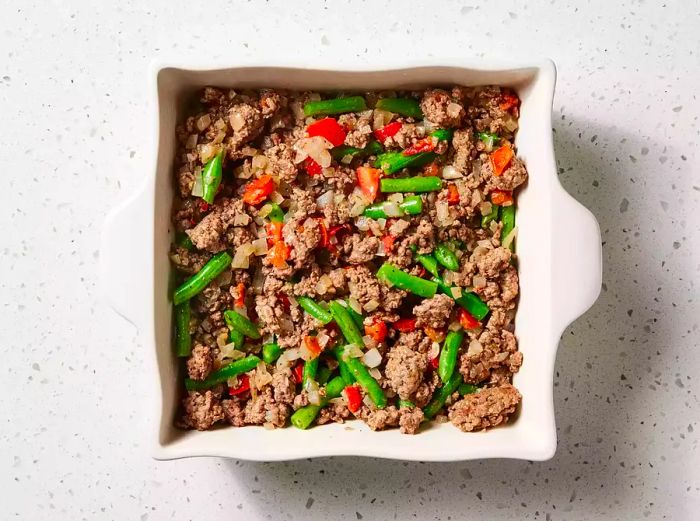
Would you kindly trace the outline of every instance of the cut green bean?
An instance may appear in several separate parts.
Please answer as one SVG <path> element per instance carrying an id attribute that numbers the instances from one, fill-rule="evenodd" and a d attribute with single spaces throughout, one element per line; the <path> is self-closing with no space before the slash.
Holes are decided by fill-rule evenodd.
<path id="1" fill-rule="evenodd" d="M 453 373 L 449 380 L 441 387 L 435 390 L 433 397 L 426 407 L 423 410 L 425 419 L 432 419 L 444 406 L 447 400 L 457 389 L 462 382 L 462 376 L 458 371 Z"/>
<path id="2" fill-rule="evenodd" d="M 439 276 L 439 272 L 438 263 L 435 257 L 431 254 L 417 254 L 415 257 L 418 262 L 430 273 L 437 278 Z"/>
<path id="3" fill-rule="evenodd" d="M 246 317 L 239 313 L 233 310 L 226 310 L 224 313 L 224 320 L 229 328 L 239 331 L 249 338 L 256 340 L 261 338 L 261 335 L 256 325 Z"/>
<path id="4" fill-rule="evenodd" d="M 337 301 L 331 301 L 329 306 L 330 312 L 342 333 L 348 343 L 357 345 L 360 349 L 364 348 L 364 344 L 361 333 L 354 321 L 347 308 L 345 307 Z"/>
<path id="5" fill-rule="evenodd" d="M 464 338 L 464 332 L 460 331 L 449 331 L 444 341 L 440 354 L 438 364 L 438 375 L 443 383 L 446 383 L 451 377 L 456 366 L 457 358 L 459 349 Z"/>
<path id="6" fill-rule="evenodd" d="M 461 396 L 465 396 L 466 395 L 475 393 L 479 391 L 479 387 L 475 385 L 467 383 L 463 383 L 461 384 L 460 384 L 457 390 Z"/>
<path id="7" fill-rule="evenodd" d="M 451 271 L 459 271 L 459 261 L 456 255 L 446 244 L 443 243 L 438 245 L 435 249 L 434 254 L 436 259 L 440 264 L 446 268 Z"/>
<path id="8" fill-rule="evenodd" d="M 178 232 L 176 235 L 175 240 L 176 245 L 181 247 L 189 251 L 193 250 L 194 246 L 190 237 L 186 233 L 182 232 Z"/>
<path id="9" fill-rule="evenodd" d="M 325 385 L 329 381 L 332 371 L 328 367 L 324 365 L 318 369 L 317 373 L 316 380 L 319 385 Z"/>
<path id="10" fill-rule="evenodd" d="M 500 139 L 500 137 L 494 134 L 487 132 L 478 132 L 478 137 L 485 145 L 486 152 L 491 152 Z"/>
<path id="11" fill-rule="evenodd" d="M 423 119 L 423 113 L 417 100 L 409 98 L 382 98 L 377 101 L 376 108 L 408 117 L 411 117 L 417 120 L 419 119 Z"/>
<path id="12" fill-rule="evenodd" d="M 222 180 L 223 151 L 221 151 L 205 165 L 202 171 L 202 199 L 209 204 L 213 204 L 214 199 Z"/>
<path id="13" fill-rule="evenodd" d="M 433 281 L 429 281 L 409 274 L 389 263 L 384 263 L 377 272 L 377 279 L 389 285 L 398 287 L 398 288 L 429 299 L 435 295 L 437 288 L 437 283 Z"/>
<path id="14" fill-rule="evenodd" d="M 341 376 L 346 384 L 347 385 L 351 385 L 355 383 L 355 379 L 348 367 L 343 357 L 344 347 L 339 345 L 333 351 L 335 355 L 336 359 L 338 363 L 338 368 Z"/>
<path id="15" fill-rule="evenodd" d="M 364 330 L 364 318 L 361 314 L 356 311 L 347 303 L 347 307 L 345 308 L 351 317 L 360 332 Z"/>
<path id="16" fill-rule="evenodd" d="M 491 210 L 488 214 L 481 216 L 481 228 L 487 228 L 492 221 L 498 219 L 499 212 L 500 206 L 493 204 Z"/>
<path id="17" fill-rule="evenodd" d="M 235 330 L 229 330 L 229 341 L 234 344 L 235 350 L 240 350 L 243 346 L 245 341 L 245 337 L 242 332 Z"/>
<path id="18" fill-rule="evenodd" d="M 388 174 L 392 174 L 406 168 L 415 168 L 424 166 L 432 162 L 438 155 L 432 152 L 424 152 L 409 156 L 405 155 L 401 152 L 386 152 L 377 156 L 374 166 L 381 169 Z"/>
<path id="19" fill-rule="evenodd" d="M 263 360 L 268 364 L 273 364 L 279 357 L 282 353 L 282 349 L 280 347 L 277 343 L 267 343 L 262 346 L 262 352 Z"/>
<path id="20" fill-rule="evenodd" d="M 414 215 L 420 214 L 422 212 L 423 204 L 422 198 L 417 195 L 412 196 L 408 196 L 400 203 L 398 205 L 403 214 Z M 379 203 L 376 203 L 365 208 L 363 215 L 364 215 L 373 219 L 390 218 L 385 211 L 385 206 L 389 202 L 383 202 Z M 390 217 L 396 217 L 395 215 Z"/>
<path id="21" fill-rule="evenodd" d="M 352 96 L 350 97 L 337 98 L 328 100 L 312 101 L 305 103 L 303 108 L 305 116 L 313 116 L 324 115 L 341 114 L 351 112 L 357 112 L 366 110 L 366 104 L 363 96 Z"/>
<path id="22" fill-rule="evenodd" d="M 435 137 L 439 140 L 444 141 L 452 139 L 454 132 L 452 129 L 442 129 L 442 128 L 434 131 L 429 134 L 430 136 Z"/>
<path id="23" fill-rule="evenodd" d="M 176 331 L 176 356 L 181 357 L 185 357 L 190 355 L 192 342 L 190 330 L 190 322 L 191 314 L 189 302 L 184 302 L 174 307 Z"/>
<path id="24" fill-rule="evenodd" d="M 501 232 L 501 242 L 503 242 L 507 236 L 511 233 L 515 226 L 515 213 L 516 213 L 514 204 L 509 206 L 503 206 L 500 213 L 501 221 L 503 224 Z M 509 247 L 513 252 L 514 248 L 514 242 L 516 241 L 511 241 Z"/>
<path id="25" fill-rule="evenodd" d="M 306 389 L 310 381 L 315 379 L 317 371 L 318 371 L 319 359 L 318 357 L 314 358 L 315 359 L 305 361 L 302 372 L 302 388 Z"/>
<path id="26" fill-rule="evenodd" d="M 325 388 L 325 395 L 322 399 L 320 405 L 306 405 L 296 410 L 292 415 L 290 419 L 292 425 L 300 429 L 307 429 L 314 421 L 322 407 L 326 405 L 331 399 L 339 397 L 346 385 L 341 377 L 337 376 L 329 381 Z"/>
<path id="27" fill-rule="evenodd" d="M 174 304 L 178 305 L 190 299 L 199 293 L 213 280 L 227 268 L 231 265 L 232 259 L 231 255 L 224 251 L 217 254 L 210 259 L 200 270 L 200 271 L 191 277 L 175 290 L 173 297 Z"/>
<path id="28" fill-rule="evenodd" d="M 245 358 L 237 360 L 226 366 L 214 372 L 203 380 L 195 380 L 188 378 L 185 381 L 185 385 L 188 391 L 197 391 L 210 388 L 214 386 L 225 382 L 230 378 L 232 378 L 240 374 L 248 372 L 254 369 L 261 361 L 256 355 L 250 355 Z"/>
<path id="29" fill-rule="evenodd" d="M 397 402 L 399 408 L 413 408 L 416 406 L 415 405 L 412 401 L 408 400 L 404 400 L 399 398 Z"/>
<path id="30" fill-rule="evenodd" d="M 438 287 L 442 293 L 454 299 L 456 303 L 465 309 L 478 320 L 482 320 L 490 311 L 489 307 L 473 292 L 463 293 L 460 297 L 455 298 L 451 287 L 444 283 L 444 281 L 439 277 L 433 277 L 432 280 L 437 283 Z"/>
<path id="31" fill-rule="evenodd" d="M 362 149 L 346 145 L 342 145 L 335 147 L 331 150 L 331 155 L 336 161 L 340 161 L 347 156 L 350 156 L 354 158 L 361 158 L 379 154 L 383 152 L 383 147 L 378 141 L 372 140 Z"/>
<path id="32" fill-rule="evenodd" d="M 299 304 L 307 313 L 321 322 L 325 325 L 333 320 L 331 313 L 325 309 L 318 303 L 311 298 L 305 296 L 302 296 L 295 298 Z"/>
<path id="33" fill-rule="evenodd" d="M 380 191 L 383 193 L 419 193 L 437 191 L 442 188 L 442 179 L 435 176 L 415 176 L 417 177 L 399 178 L 384 178 L 380 180 Z"/>
<path id="34" fill-rule="evenodd" d="M 387 399 L 381 387 L 374 377 L 370 374 L 368 369 L 359 358 L 348 358 L 345 361 L 349 370 L 354 378 L 367 394 L 378 409 L 386 408 L 387 403 Z"/>

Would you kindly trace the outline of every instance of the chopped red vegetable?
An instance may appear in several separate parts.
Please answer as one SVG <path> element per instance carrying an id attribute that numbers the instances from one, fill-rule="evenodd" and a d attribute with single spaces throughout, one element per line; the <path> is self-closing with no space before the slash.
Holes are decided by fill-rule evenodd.
<path id="1" fill-rule="evenodd" d="M 290 249 L 285 243 L 281 240 L 275 243 L 268 253 L 270 262 L 274 266 L 278 268 L 282 268 L 286 267 L 286 262 L 289 257 Z"/>
<path id="2" fill-rule="evenodd" d="M 378 169 L 367 167 L 358 167 L 356 172 L 357 174 L 358 184 L 362 192 L 363 192 L 370 202 L 374 201 L 379 190 L 380 172 L 382 172 Z"/>
<path id="3" fill-rule="evenodd" d="M 303 163 L 305 171 L 311 176 L 315 176 L 322 175 L 322 168 L 320 164 L 310 157 L 306 157 Z"/>
<path id="4" fill-rule="evenodd" d="M 362 399 L 359 387 L 355 385 L 344 387 L 343 394 L 347 402 L 347 406 L 350 412 L 356 413 L 360 408 L 362 403 Z"/>
<path id="5" fill-rule="evenodd" d="M 378 140 L 383 142 L 384 140 L 397 134 L 402 127 L 402 123 L 398 121 L 394 121 L 374 131 L 374 135 L 376 136 Z"/>
<path id="6" fill-rule="evenodd" d="M 340 125 L 336 119 L 328 117 L 313 123 L 307 127 L 307 132 L 310 137 L 320 136 L 325 138 L 334 146 L 338 146 L 344 143 L 346 136 L 346 130 Z"/>
<path id="7" fill-rule="evenodd" d="M 293 377 L 294 379 L 297 384 L 301 384 L 303 379 L 303 369 L 304 363 L 303 361 L 299 361 L 293 368 L 292 373 L 293 373 Z"/>
<path id="8" fill-rule="evenodd" d="M 246 287 L 244 282 L 239 282 L 237 286 L 237 290 L 238 296 L 233 303 L 236 308 L 241 308 L 245 306 L 245 301 Z"/>
<path id="9" fill-rule="evenodd" d="M 320 354 L 322 350 L 316 336 L 308 335 L 304 337 L 304 344 L 306 348 L 312 356 L 312 359 L 317 358 Z"/>
<path id="10" fill-rule="evenodd" d="M 250 380 L 248 374 L 243 374 L 238 377 L 239 384 L 235 387 L 229 387 L 229 395 L 233 396 L 244 393 L 250 389 Z"/>
<path id="11" fill-rule="evenodd" d="M 419 278 L 423 278 L 426 274 L 427 272 L 423 266 L 418 266 L 418 271 L 417 275 Z"/>
<path id="12" fill-rule="evenodd" d="M 433 137 L 429 136 L 418 141 L 410 147 L 403 151 L 403 156 L 409 156 L 431 151 L 435 149 L 438 140 Z"/>
<path id="13" fill-rule="evenodd" d="M 263 175 L 247 184 L 243 195 L 243 199 L 247 204 L 255 206 L 262 202 L 274 191 L 275 187 L 274 181 L 270 175 Z"/>
<path id="14" fill-rule="evenodd" d="M 369 336 L 374 340 L 378 342 L 383 342 L 388 334 L 388 330 L 387 326 L 385 322 L 381 320 L 375 320 L 372 324 L 364 326 L 365 334 Z"/>
<path id="15" fill-rule="evenodd" d="M 508 191 L 498 190 L 493 190 L 491 193 L 491 203 L 502 206 L 509 206 L 513 204 L 512 192 Z"/>
<path id="16" fill-rule="evenodd" d="M 342 234 L 342 232 L 348 232 L 352 231 L 352 228 L 350 224 L 346 223 L 342 224 L 331 227 L 328 233 L 329 233 L 329 237 L 334 237 L 338 235 L 338 236 Z"/>
<path id="17" fill-rule="evenodd" d="M 424 331 L 431 340 L 435 342 L 441 342 L 445 339 L 446 333 L 444 330 L 435 329 L 429 326 L 424 327 Z"/>
<path id="18" fill-rule="evenodd" d="M 510 146 L 507 143 L 490 154 L 490 159 L 493 170 L 495 176 L 501 176 L 503 173 L 510 163 L 513 157 L 513 152 Z"/>
<path id="19" fill-rule="evenodd" d="M 467 311 L 464 309 L 459 309 L 459 319 L 460 323 L 464 329 L 475 329 L 480 327 L 481 325 L 479 321 Z"/>
<path id="20" fill-rule="evenodd" d="M 514 94 L 510 92 L 505 92 L 501 94 L 501 100 L 499 103 L 499 107 L 503 110 L 508 111 L 515 107 L 517 108 L 519 104 L 519 98 Z"/>
<path id="21" fill-rule="evenodd" d="M 287 295 L 283 293 L 277 293 L 276 298 L 281 302 L 285 312 L 289 312 L 290 310 L 291 304 Z"/>
<path id="22" fill-rule="evenodd" d="M 209 207 L 209 205 L 206 201 L 202 200 L 200 201 L 199 202 L 199 208 L 200 212 L 204 212 L 208 211 Z"/>
<path id="23" fill-rule="evenodd" d="M 321 241 L 319 245 L 322 248 L 327 248 L 329 245 L 329 234 L 328 230 L 325 225 L 324 218 L 318 217 L 314 219 L 316 219 L 319 225 L 320 232 L 321 236 Z"/>
<path id="24" fill-rule="evenodd" d="M 447 200 L 449 205 L 455 205 L 459 203 L 460 199 L 460 195 L 458 190 L 455 184 L 449 184 L 447 188 L 448 188 L 448 193 Z"/>
<path id="25" fill-rule="evenodd" d="M 383 244 L 385 253 L 389 254 L 393 251 L 394 245 L 396 238 L 395 236 L 389 234 L 385 234 L 381 239 Z"/>
<path id="26" fill-rule="evenodd" d="M 394 328 L 401 332 L 410 332 L 416 329 L 416 318 L 402 318 L 394 323 Z"/>
<path id="27" fill-rule="evenodd" d="M 432 162 L 424 167 L 423 170 L 423 175 L 427 177 L 438 177 L 439 175 L 439 168 L 437 162 Z"/>
<path id="28" fill-rule="evenodd" d="M 439 366 L 439 356 L 435 356 L 437 357 L 431 359 L 430 362 L 430 368 L 433 370 L 437 370 Z"/>

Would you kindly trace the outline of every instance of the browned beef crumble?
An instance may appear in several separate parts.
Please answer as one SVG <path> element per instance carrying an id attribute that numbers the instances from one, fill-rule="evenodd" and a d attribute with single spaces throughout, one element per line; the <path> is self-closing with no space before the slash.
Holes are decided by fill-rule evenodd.
<path id="1" fill-rule="evenodd" d="M 237 393 L 243 376 L 206 390 L 186 392 L 177 424 L 185 428 L 207 430 L 218 424 L 284 427 L 294 411 L 309 404 L 313 392 L 302 388 L 295 374 L 307 335 L 323 340 L 320 365 L 336 371 L 337 363 L 329 348 L 343 340 L 335 323 L 325 325 L 303 311 L 295 298 L 305 295 L 323 303 L 338 298 L 362 312 L 366 336 L 381 322 L 388 332 L 384 338 L 365 337 L 365 351 L 376 348 L 382 359 L 372 372 L 388 396 L 389 405 L 379 410 L 362 390 L 362 406 L 352 413 L 343 394 L 322 407 L 314 423 L 319 425 L 359 418 L 374 430 L 397 427 L 405 434 L 416 434 L 425 418 L 422 410 L 442 384 L 433 364 L 441 340 L 449 329 L 459 329 L 460 306 L 443 293 L 425 300 L 379 281 L 375 275 L 382 262 L 389 262 L 412 275 L 430 278 L 414 255 L 431 253 L 439 242 L 455 246 L 460 268 L 454 272 L 442 271 L 446 282 L 465 291 L 474 291 L 491 309 L 478 328 L 467 330 L 455 367 L 465 382 L 480 386 L 478 392 L 461 397 L 454 392 L 441 413 L 462 431 L 480 430 L 508 422 L 522 398 L 511 382 L 522 363 L 513 324 L 519 286 L 514 252 L 501 243 L 501 223 L 495 221 L 481 228 L 481 216 L 490 213 L 493 194 L 515 191 L 528 178 L 524 163 L 515 155 L 499 176 L 493 167 L 490 147 L 478 134 L 488 132 L 500 136 L 496 147 L 512 146 L 518 123 L 518 105 L 512 103 L 513 93 L 498 87 L 457 87 L 398 93 L 366 92 L 367 110 L 334 116 L 345 132 L 344 145 L 362 149 L 375 139 L 375 131 L 392 121 L 401 123 L 399 131 L 382 141 L 385 151 L 400 151 L 422 142 L 436 127 L 455 131 L 450 140 L 436 145 L 437 160 L 424 168 L 423 174 L 444 177 L 442 190 L 422 195 L 424 209 L 419 215 L 373 220 L 358 215 L 368 203 L 358 188 L 357 167 L 374 167 L 375 156 L 360 155 L 327 160 L 313 176 L 306 156 L 319 153 L 305 129 L 318 118 L 304 117 L 303 104 L 334 95 L 266 89 L 255 91 L 206 87 L 199 95 L 200 106 L 178 126 L 172 218 L 174 230 L 189 238 L 193 246 L 172 245 L 170 259 L 180 278 L 197 273 L 217 252 L 261 249 L 248 256 L 248 268 L 229 268 L 191 301 L 192 352 L 185 362 L 187 377 L 199 382 L 240 356 L 260 354 L 262 343 L 274 340 L 293 356 L 270 365 L 262 363 L 245 376 L 249 388 Z M 224 310 L 235 309 L 256 322 L 264 338 L 246 342 L 240 354 L 229 342 Z M 224 157 L 223 181 L 211 206 L 191 193 L 205 165 L 220 151 Z M 273 243 L 264 213 L 273 199 L 286 214 L 280 235 L 287 248 L 287 262 L 274 263 L 268 250 Z M 394 95 L 416 99 L 424 113 L 423 121 L 374 109 L 377 99 Z M 250 206 L 242 198 L 248 184 L 264 175 L 272 177 L 275 191 L 262 203 Z M 398 331 L 398 320 L 415 318 L 414 329 Z M 420 171 L 408 170 L 393 176 L 420 175 Z M 326 155 L 330 144 L 320 144 Z"/>

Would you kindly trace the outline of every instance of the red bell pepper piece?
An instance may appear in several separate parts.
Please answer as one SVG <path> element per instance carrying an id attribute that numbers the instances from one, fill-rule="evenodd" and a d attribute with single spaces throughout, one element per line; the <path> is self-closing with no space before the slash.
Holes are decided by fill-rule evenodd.
<path id="1" fill-rule="evenodd" d="M 286 266 L 286 262 L 289 257 L 290 249 L 284 242 L 280 240 L 273 245 L 268 254 L 270 262 L 274 266 L 278 268 L 283 268 Z"/>
<path id="2" fill-rule="evenodd" d="M 449 184 L 447 188 L 448 188 L 448 193 L 447 200 L 449 205 L 455 205 L 459 203 L 460 199 L 460 195 L 458 190 L 455 184 Z"/>
<path id="3" fill-rule="evenodd" d="M 359 387 L 355 385 L 344 387 L 343 394 L 347 402 L 348 409 L 353 413 L 357 412 L 360 408 L 362 403 L 362 399 Z"/>
<path id="4" fill-rule="evenodd" d="M 316 358 L 320 355 L 322 350 L 316 336 L 308 335 L 304 337 L 304 344 L 306 348 L 312 356 L 312 359 Z"/>
<path id="5" fill-rule="evenodd" d="M 309 156 L 305 158 L 304 163 L 303 161 L 304 168 L 309 175 L 312 176 L 322 175 L 322 168 L 319 163 L 317 163 L 314 159 Z"/>
<path id="6" fill-rule="evenodd" d="M 434 150 L 436 146 L 438 139 L 428 136 L 418 141 L 410 147 L 402 152 L 404 156 L 409 156 L 418 154 L 424 152 L 428 152 Z"/>
<path id="7" fill-rule="evenodd" d="M 398 133 L 402 126 L 402 123 L 398 121 L 394 121 L 374 131 L 374 135 L 379 141 L 383 141 L 390 137 L 392 137 Z"/>
<path id="8" fill-rule="evenodd" d="M 356 171 L 359 187 L 371 203 L 374 201 L 377 195 L 379 188 L 379 183 L 381 170 L 368 167 L 358 167 Z"/>
<path id="9" fill-rule="evenodd" d="M 319 225 L 321 237 L 320 247 L 325 248 L 329 247 L 329 234 L 328 230 L 325 225 L 323 217 L 315 217 Z"/>
<path id="10" fill-rule="evenodd" d="M 233 396 L 241 394 L 250 389 L 250 380 L 248 374 L 243 374 L 238 377 L 239 383 L 237 387 L 233 388 L 234 387 L 229 387 L 229 396 Z"/>
<path id="11" fill-rule="evenodd" d="M 503 173 L 510 163 L 513 157 L 513 152 L 510 146 L 505 144 L 490 154 L 490 159 L 493 170 L 495 176 L 501 176 Z"/>
<path id="12" fill-rule="evenodd" d="M 267 175 L 263 175 L 258 178 L 248 183 L 245 188 L 243 196 L 243 200 L 248 204 L 254 206 L 259 204 L 265 200 L 275 189 L 275 185 L 271 176 Z"/>
<path id="13" fill-rule="evenodd" d="M 499 103 L 499 107 L 504 111 L 508 111 L 512 108 L 518 108 L 520 99 L 514 94 L 510 92 L 505 92 L 501 94 L 501 99 Z"/>
<path id="14" fill-rule="evenodd" d="M 283 222 L 271 222 L 266 225 L 266 231 L 268 246 L 272 247 L 278 242 L 282 241 L 282 234 Z"/>
<path id="15" fill-rule="evenodd" d="M 304 362 L 300 361 L 293 367 L 292 371 L 294 380 L 297 384 L 301 384 L 303 379 L 303 372 Z"/>
<path id="16" fill-rule="evenodd" d="M 502 206 L 509 206 L 513 204 L 512 192 L 508 191 L 498 190 L 493 190 L 491 193 L 491 203 Z"/>
<path id="17" fill-rule="evenodd" d="M 430 368 L 433 370 L 437 370 L 439 365 L 439 356 L 436 356 L 436 357 L 430 360 Z"/>
<path id="18" fill-rule="evenodd" d="M 395 236 L 389 234 L 385 234 L 381 239 L 384 246 L 384 250 L 387 254 L 392 252 L 396 238 Z"/>
<path id="19" fill-rule="evenodd" d="M 377 319 L 372 324 L 364 326 L 365 334 L 369 336 L 374 340 L 378 342 L 382 342 L 385 340 L 388 333 L 388 329 L 385 322 Z"/>
<path id="20" fill-rule="evenodd" d="M 352 231 L 352 227 L 348 223 L 344 223 L 344 224 L 334 226 L 330 228 L 329 233 L 329 237 L 335 237 L 336 235 L 340 235 L 344 232 L 348 232 Z"/>
<path id="21" fill-rule="evenodd" d="M 209 205 L 206 201 L 202 200 L 200 201 L 199 202 L 199 208 L 200 212 L 204 212 L 208 211 L 209 207 Z"/>
<path id="22" fill-rule="evenodd" d="M 307 128 L 307 132 L 310 137 L 320 136 L 325 138 L 334 146 L 338 146 L 344 143 L 346 136 L 346 130 L 340 125 L 336 119 L 328 117 L 310 124 Z"/>
<path id="23" fill-rule="evenodd" d="M 463 328 L 467 330 L 479 328 L 481 324 L 477 319 L 464 309 L 459 309 L 459 321 Z"/>
<path id="24" fill-rule="evenodd" d="M 433 328 L 429 326 L 424 327 L 424 331 L 431 340 L 435 342 L 441 342 L 445 339 L 446 333 L 444 330 L 440 330 Z"/>
<path id="25" fill-rule="evenodd" d="M 402 318 L 394 323 L 393 327 L 401 332 L 410 332 L 416 329 L 416 318 Z"/>
<path id="26" fill-rule="evenodd" d="M 239 282 L 237 286 L 237 290 L 238 296 L 233 303 L 236 308 L 241 308 L 245 306 L 245 300 L 246 288 L 244 282 Z"/>
<path id="27" fill-rule="evenodd" d="M 283 293 L 279 293 L 275 296 L 281 302 L 285 312 L 289 312 L 290 310 L 290 306 L 291 304 L 287 295 Z"/>

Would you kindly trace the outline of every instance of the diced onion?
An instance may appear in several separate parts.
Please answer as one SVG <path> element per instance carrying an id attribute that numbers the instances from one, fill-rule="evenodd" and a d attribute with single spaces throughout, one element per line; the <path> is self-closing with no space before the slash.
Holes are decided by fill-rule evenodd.
<path id="1" fill-rule="evenodd" d="M 363 231 L 368 231 L 370 228 L 370 222 L 369 218 L 361 215 L 361 216 L 357 217 L 355 224 L 358 230 Z"/>
<path id="2" fill-rule="evenodd" d="M 284 350 L 278 359 L 276 363 L 276 369 L 283 369 L 288 366 L 294 361 L 300 358 L 300 353 L 298 348 L 293 348 Z"/>
<path id="3" fill-rule="evenodd" d="M 317 339 L 318 343 L 321 348 L 324 348 L 328 343 L 330 339 L 330 338 L 326 333 L 322 331 L 322 332 L 318 334 Z"/>
<path id="4" fill-rule="evenodd" d="M 437 221 L 443 226 L 448 225 L 450 220 L 449 215 L 449 209 L 448 202 L 443 200 L 435 202 Z"/>
<path id="5" fill-rule="evenodd" d="M 197 143 L 198 139 L 198 135 L 196 134 L 192 134 L 188 136 L 185 146 L 186 149 L 190 150 L 196 148 Z"/>
<path id="6" fill-rule="evenodd" d="M 477 356 L 482 353 L 483 349 L 483 347 L 481 343 L 476 339 L 472 339 L 469 345 L 467 353 L 470 356 Z"/>
<path id="7" fill-rule="evenodd" d="M 350 209 L 349 214 L 350 217 L 356 217 L 361 215 L 364 211 L 367 205 L 361 201 L 356 201 Z"/>
<path id="8" fill-rule="evenodd" d="M 380 371 L 375 367 L 376 368 L 370 368 L 369 371 L 368 371 L 373 378 L 378 381 L 382 379 L 381 378 L 382 376 Z"/>
<path id="9" fill-rule="evenodd" d="M 504 239 L 502 243 L 502 246 L 506 248 L 510 247 L 511 244 L 516 237 L 517 235 L 517 227 L 514 227 Z"/>
<path id="10" fill-rule="evenodd" d="M 454 321 L 449 324 L 448 329 L 451 331 L 458 331 L 462 328 L 461 324 L 457 321 Z"/>
<path id="11" fill-rule="evenodd" d="M 313 405 L 321 405 L 321 398 L 319 390 L 318 385 L 314 379 L 308 379 L 306 387 L 309 403 Z"/>
<path id="12" fill-rule="evenodd" d="M 486 286 L 486 282 L 487 282 L 484 276 L 479 274 L 473 276 L 472 283 L 475 288 L 482 288 Z"/>
<path id="13" fill-rule="evenodd" d="M 355 344 L 349 344 L 345 346 L 343 354 L 347 358 L 359 358 L 363 356 L 363 352 L 359 346 Z"/>
<path id="14" fill-rule="evenodd" d="M 462 289 L 459 287 L 454 287 L 453 289 L 452 287 L 453 298 L 456 299 L 460 298 L 462 295 Z"/>
<path id="15" fill-rule="evenodd" d="M 360 304 L 356 298 L 351 296 L 348 300 L 349 305 L 353 310 L 359 314 L 362 314 L 362 308 Z"/>
<path id="16" fill-rule="evenodd" d="M 363 305 L 364 310 L 368 312 L 372 312 L 378 308 L 380 303 L 377 300 L 373 299 Z"/>
<path id="17" fill-rule="evenodd" d="M 479 208 L 481 215 L 488 215 L 492 210 L 492 205 L 490 202 L 486 201 L 481 203 L 480 202 Z"/>
<path id="18" fill-rule="evenodd" d="M 463 109 L 462 106 L 456 103 L 452 102 L 451 102 L 447 105 L 446 109 L 447 115 L 453 118 L 459 116 Z"/>
<path id="19" fill-rule="evenodd" d="M 401 193 L 392 193 L 394 194 L 390 194 L 387 198 L 387 201 L 395 202 L 400 204 L 404 199 L 404 195 Z"/>
<path id="20" fill-rule="evenodd" d="M 251 243 L 246 243 L 237 248 L 231 266 L 235 269 L 245 269 L 249 268 L 249 256 L 256 250 Z"/>
<path id="21" fill-rule="evenodd" d="M 440 344 L 437 342 L 432 342 L 431 347 L 428 353 L 428 358 L 432 359 L 436 358 L 439 355 L 440 351 Z"/>
<path id="22" fill-rule="evenodd" d="M 216 146 L 213 144 L 208 143 L 201 146 L 199 150 L 200 160 L 201 158 L 202 163 L 206 163 L 216 155 L 219 151 L 220 147 Z"/>
<path id="23" fill-rule="evenodd" d="M 328 292 L 328 291 L 332 286 L 332 280 L 329 276 L 324 274 L 319 279 L 317 283 L 315 288 L 317 293 L 322 295 Z"/>
<path id="24" fill-rule="evenodd" d="M 462 174 L 452 165 L 448 165 L 443 168 L 442 173 L 442 177 L 445 179 L 452 180 L 462 178 Z"/>
<path id="25" fill-rule="evenodd" d="M 279 204 L 283 202 L 284 201 L 284 197 L 279 192 L 275 191 L 273 191 L 270 197 L 271 201 L 276 203 Z"/>
<path id="26" fill-rule="evenodd" d="M 394 202 L 385 202 L 383 205 L 384 212 L 386 213 L 387 217 L 402 217 L 403 213 L 398 204 Z"/>
<path id="27" fill-rule="evenodd" d="M 380 365 L 382 360 L 382 356 L 376 348 L 373 348 L 364 353 L 362 359 L 366 366 L 370 368 L 374 368 Z"/>
<path id="28" fill-rule="evenodd" d="M 262 155 L 257 155 L 252 158 L 252 168 L 255 170 L 264 170 L 268 164 L 268 159 L 266 156 Z"/>
<path id="29" fill-rule="evenodd" d="M 260 256 L 264 255 L 268 253 L 268 249 L 267 240 L 264 238 L 260 238 L 253 241 L 252 244 L 256 256 Z"/>
<path id="30" fill-rule="evenodd" d="M 329 205 L 333 202 L 334 197 L 334 193 L 332 190 L 328 190 L 316 199 L 316 203 L 319 208 L 323 208 Z"/>
<path id="31" fill-rule="evenodd" d="M 195 173 L 195 178 L 192 190 L 192 195 L 196 197 L 202 197 L 203 193 L 203 189 L 202 178 L 201 174 L 197 173 Z"/>
<path id="32" fill-rule="evenodd" d="M 196 124 L 197 129 L 201 132 L 205 130 L 211 123 L 211 118 L 209 114 L 206 114 L 197 119 Z"/>

